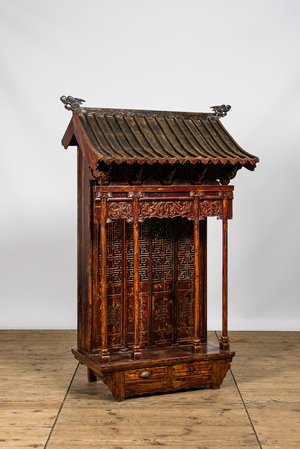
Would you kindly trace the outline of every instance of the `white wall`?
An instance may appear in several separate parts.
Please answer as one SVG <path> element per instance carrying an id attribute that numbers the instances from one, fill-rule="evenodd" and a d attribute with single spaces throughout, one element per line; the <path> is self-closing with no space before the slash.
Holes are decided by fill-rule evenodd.
<path id="1" fill-rule="evenodd" d="M 0 4 L 1 98 L 0 116 L 1 130 L 1 256 L 0 328 L 76 328 L 76 162 L 75 147 L 65 151 L 60 142 L 71 116 L 58 99 L 62 94 L 83 97 L 89 107 L 158 109 L 207 112 L 212 104 L 232 104 L 232 109 L 222 123 L 244 149 L 260 157 L 261 162 L 254 173 L 242 169 L 234 180 L 235 190 L 234 219 L 230 224 L 230 329 L 235 330 L 300 330 L 299 270 L 300 264 L 299 232 L 300 204 L 298 197 L 300 156 L 299 137 L 300 64 L 299 57 L 300 27 L 300 2 L 296 0 L 204 0 L 53 0 L 48 2 L 39 0 L 2 0 Z M 220 329 L 221 223 L 211 219 L 210 224 L 209 291 L 210 295 L 209 328 Z"/>

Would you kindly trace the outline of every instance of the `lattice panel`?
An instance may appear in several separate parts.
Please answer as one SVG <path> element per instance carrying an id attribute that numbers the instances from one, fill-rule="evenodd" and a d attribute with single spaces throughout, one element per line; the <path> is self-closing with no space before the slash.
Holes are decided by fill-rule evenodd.
<path id="1" fill-rule="evenodd" d="M 176 335 L 177 342 L 188 343 L 193 339 L 194 303 L 194 222 L 184 218 L 174 219 L 163 219 L 153 218 L 139 224 L 139 239 L 140 261 L 139 267 L 141 303 L 140 312 L 141 340 L 143 344 L 159 345 L 170 344 Z M 126 223 L 122 220 L 116 220 L 107 225 L 107 315 L 108 347 L 119 349 L 126 341 L 130 346 L 133 342 L 134 318 L 133 287 L 133 228 L 132 223 Z M 98 339 L 100 344 L 101 316 L 100 312 Z M 101 259 L 100 261 L 99 280 L 101 286 Z M 100 290 L 99 301 L 99 313 L 101 303 Z M 177 253 L 177 260 L 173 259 Z M 176 272 L 178 277 L 174 279 Z M 124 313 L 126 318 L 124 322 Z"/>
<path id="2" fill-rule="evenodd" d="M 114 221 L 111 223 L 107 224 L 107 280 L 108 284 L 117 284 L 122 282 L 123 264 L 123 230 L 122 221 Z M 100 246 L 101 243 L 99 241 L 99 280 L 101 280 L 101 272 L 102 264 Z"/>
<path id="3" fill-rule="evenodd" d="M 140 282 L 149 282 L 149 257 L 150 259 L 149 250 L 149 222 L 147 221 L 139 224 L 139 239 L 140 261 L 139 266 Z M 127 282 L 133 282 L 133 226 L 131 223 L 127 225 Z"/>
<path id="4" fill-rule="evenodd" d="M 193 338 L 194 324 L 194 294 L 193 290 L 194 280 L 194 223 L 182 218 L 178 225 L 178 240 L 177 244 L 178 254 L 178 282 L 177 305 L 177 340 L 181 342 L 189 341 Z"/>
<path id="5" fill-rule="evenodd" d="M 108 284 L 113 284 L 120 283 L 122 282 L 123 262 L 122 264 L 123 254 L 122 223 L 119 219 L 119 221 L 115 221 L 107 225 L 107 270 Z"/>
<path id="6" fill-rule="evenodd" d="M 193 280 L 194 274 L 194 223 L 185 219 L 180 219 L 178 227 L 178 280 Z"/>
<path id="7" fill-rule="evenodd" d="M 107 224 L 107 231 L 106 235 L 107 241 L 107 282 L 108 286 L 107 291 L 107 320 L 108 346 L 111 348 L 122 346 L 122 339 L 123 301 L 122 297 L 123 267 L 123 224 L 121 220 L 117 220 Z M 99 245 L 99 280 L 101 286 L 101 273 L 102 269 L 100 247 Z M 99 334 L 100 334 L 101 324 L 101 318 L 99 319 Z M 99 294 L 99 299 L 101 302 L 101 288 Z M 101 335 L 99 336 L 99 340 L 101 343 Z"/>
<path id="8" fill-rule="evenodd" d="M 153 282 L 158 282 L 171 281 L 173 278 L 173 250 L 172 227 L 172 223 L 171 219 L 153 219 L 152 238 L 152 278 Z"/>

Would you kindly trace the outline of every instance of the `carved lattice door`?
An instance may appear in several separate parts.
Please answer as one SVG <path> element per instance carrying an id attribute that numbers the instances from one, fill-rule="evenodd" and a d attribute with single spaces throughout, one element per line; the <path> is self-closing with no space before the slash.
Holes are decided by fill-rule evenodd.
<path id="1" fill-rule="evenodd" d="M 140 322 L 142 346 L 162 346 L 174 343 L 191 342 L 193 337 L 194 301 L 193 288 L 194 266 L 194 245 L 193 222 L 186 219 L 161 219 L 156 218 L 146 220 L 139 225 L 139 243 L 140 255 L 139 274 L 140 296 Z M 133 286 L 133 229 L 131 223 L 127 223 L 123 220 L 117 220 L 107 224 L 107 321 L 108 343 L 109 348 L 120 348 L 126 346 L 132 346 L 134 339 L 134 309 Z M 98 347 L 101 343 L 101 315 L 100 310 L 101 296 L 99 287 L 96 341 Z M 101 261 L 100 259 L 99 280 L 99 286 L 101 277 Z"/>

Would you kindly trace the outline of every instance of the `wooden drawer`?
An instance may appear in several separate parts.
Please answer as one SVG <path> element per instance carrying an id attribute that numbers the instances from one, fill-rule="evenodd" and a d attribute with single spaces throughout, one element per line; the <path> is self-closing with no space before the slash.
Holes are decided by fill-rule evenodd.
<path id="1" fill-rule="evenodd" d="M 132 370 L 129 370 L 125 372 L 125 383 L 135 382 L 140 381 L 146 382 L 149 381 L 153 381 L 162 380 L 167 378 L 167 368 L 166 366 L 164 367 L 155 367 Z"/>
<path id="2" fill-rule="evenodd" d="M 193 363 L 190 363 L 174 365 L 172 368 L 172 377 L 176 378 L 177 377 L 195 376 L 200 375 L 212 375 L 212 367 L 211 362 L 197 362 Z"/>

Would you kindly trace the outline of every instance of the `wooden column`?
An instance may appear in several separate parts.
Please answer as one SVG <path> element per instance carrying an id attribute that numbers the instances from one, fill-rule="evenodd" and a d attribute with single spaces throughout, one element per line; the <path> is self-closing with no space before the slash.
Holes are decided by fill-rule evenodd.
<path id="1" fill-rule="evenodd" d="M 199 212 L 199 197 L 195 195 L 194 202 L 194 336 L 192 348 L 193 352 L 197 353 L 201 352 L 200 329 L 200 235 Z"/>
<path id="2" fill-rule="evenodd" d="M 106 230 L 107 208 L 107 195 L 103 194 L 101 201 L 100 229 L 100 244 L 101 266 L 101 334 L 102 338 L 101 347 L 101 361 L 105 363 L 109 362 L 110 356 L 109 351 L 107 345 L 107 243 Z"/>
<path id="3" fill-rule="evenodd" d="M 134 335 L 133 358 L 134 360 L 138 360 L 142 358 L 140 343 L 140 314 L 139 275 L 139 208 L 138 195 L 135 194 L 133 198 L 133 259 L 134 281 L 133 296 L 134 294 Z"/>
<path id="4" fill-rule="evenodd" d="M 207 218 L 200 220 L 200 338 L 202 342 L 207 342 Z"/>
<path id="5" fill-rule="evenodd" d="M 229 350 L 230 347 L 228 335 L 228 198 L 229 197 L 225 196 L 223 202 L 223 256 L 222 279 L 222 334 L 220 342 L 220 349 L 225 350 Z"/>

